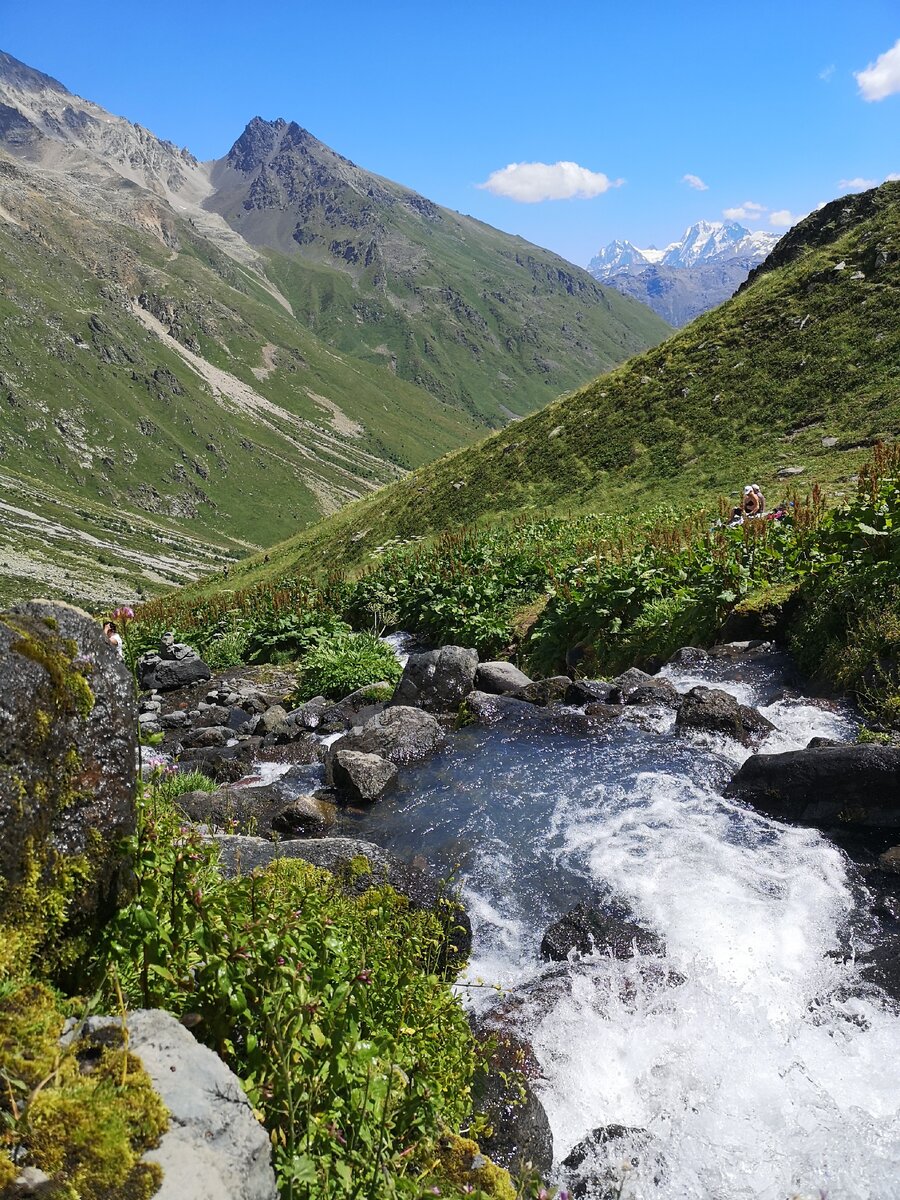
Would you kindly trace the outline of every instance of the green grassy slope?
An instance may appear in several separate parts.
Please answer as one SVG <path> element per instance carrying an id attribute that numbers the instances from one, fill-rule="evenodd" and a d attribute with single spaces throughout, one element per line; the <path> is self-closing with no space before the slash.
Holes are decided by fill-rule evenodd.
<path id="1" fill-rule="evenodd" d="M 228 587 L 245 586 L 279 574 L 352 567 L 369 561 L 386 541 L 426 535 L 456 525 L 540 510 L 562 513 L 595 510 L 627 513 L 663 500 L 685 506 L 732 492 L 753 478 L 773 501 L 790 485 L 816 477 L 837 493 L 848 489 L 858 463 L 875 440 L 895 438 L 900 428 L 900 184 L 890 183 L 863 195 L 835 201 L 797 226 L 783 250 L 783 265 L 759 272 L 738 296 L 656 348 L 478 445 L 452 453 L 269 551 L 268 561 L 249 559 L 234 572 Z M 801 476 L 778 475 L 787 468 L 803 468 Z"/>
<path id="2" fill-rule="evenodd" d="M 533 412 L 558 395 L 664 338 L 670 328 L 647 308 L 599 285 L 589 274 L 548 251 L 438 205 L 404 187 L 357 167 L 293 123 L 255 119 L 212 173 L 218 191 L 206 203 L 252 244 L 271 251 L 271 271 L 302 321 L 335 348 L 374 363 L 386 363 L 401 377 L 468 413 L 487 428 L 503 427 L 511 416 Z"/>

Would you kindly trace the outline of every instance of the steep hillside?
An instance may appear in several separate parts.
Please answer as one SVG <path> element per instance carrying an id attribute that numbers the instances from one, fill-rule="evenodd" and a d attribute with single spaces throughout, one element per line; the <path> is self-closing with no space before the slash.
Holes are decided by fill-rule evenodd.
<path id="1" fill-rule="evenodd" d="M 844 491 L 869 446 L 900 431 L 900 184 L 891 182 L 862 195 L 838 200 L 806 219 L 791 233 L 783 265 L 765 266 L 739 295 L 652 351 L 473 448 L 458 451 L 426 467 L 271 551 L 268 560 L 244 563 L 227 586 L 242 586 L 275 574 L 363 564 L 376 559 L 379 548 L 391 540 L 419 537 L 462 523 L 547 509 L 560 513 L 594 510 L 625 513 L 662 501 L 688 506 L 731 493 L 753 477 L 771 498 L 814 477 Z"/>
<path id="2" fill-rule="evenodd" d="M 382 275 L 365 280 L 326 247 L 317 260 L 262 244 L 256 248 L 205 203 L 215 193 L 210 166 L 151 132 L 70 93 L 62 84 L 0 52 L 0 399 L 0 596 L 45 593 L 100 603 L 164 589 L 260 548 L 549 399 L 559 391 L 663 337 L 666 327 L 640 307 L 600 288 L 581 271 L 523 242 L 440 210 L 437 223 L 481 230 L 468 247 L 460 237 L 448 253 L 414 251 L 415 220 L 399 259 L 377 230 Z M 290 201 L 318 213 L 329 184 L 313 176 L 295 177 Z M 398 305 L 396 263 L 408 259 L 412 289 Z M 388 192 L 430 215 L 436 207 L 394 184 Z M 315 142 L 316 157 L 340 165 L 346 161 Z M 374 178 L 352 168 L 354 188 Z M 510 314 L 490 322 L 478 306 Z M 212 171 L 242 177 L 237 165 Z"/>
<path id="3" fill-rule="evenodd" d="M 253 119 L 225 158 L 212 165 L 213 192 L 204 207 L 222 215 L 249 244 L 270 250 L 270 272 L 292 304 L 297 317 L 332 346 L 374 363 L 388 364 L 395 373 L 494 428 L 544 405 L 550 398 L 660 340 L 667 330 L 657 318 L 554 254 L 437 205 L 413 191 L 357 167 L 293 122 Z"/>

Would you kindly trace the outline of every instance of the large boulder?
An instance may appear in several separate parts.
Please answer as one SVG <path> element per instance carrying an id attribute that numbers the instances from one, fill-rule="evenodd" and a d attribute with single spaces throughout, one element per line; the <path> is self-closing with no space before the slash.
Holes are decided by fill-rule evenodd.
<path id="1" fill-rule="evenodd" d="M 127 1014 L 128 1050 L 138 1057 L 172 1118 L 158 1146 L 144 1155 L 144 1160 L 161 1166 L 164 1179 L 153 1200 L 277 1200 L 278 1192 L 271 1162 L 271 1141 L 255 1115 L 236 1077 L 215 1053 L 199 1043 L 173 1015 L 159 1010 L 138 1010 Z M 120 1044 L 122 1025 L 121 1016 L 87 1018 L 83 1035 L 96 1045 Z"/>
<path id="2" fill-rule="evenodd" d="M 451 977 L 465 964 L 471 950 L 472 932 L 470 919 L 462 903 L 452 889 L 426 871 L 405 863 L 390 852 L 372 843 L 357 839 L 334 837 L 305 840 L 288 840 L 276 843 L 255 837 L 217 834 L 208 839 L 219 847 L 221 872 L 229 878 L 261 868 L 280 858 L 300 859 L 334 874 L 345 892 L 356 896 L 379 884 L 386 883 L 408 898 L 413 907 L 434 912 L 444 928 L 444 941 L 439 954 L 439 965 Z"/>
<path id="3" fill-rule="evenodd" d="M 162 636 L 157 652 L 145 653 L 138 662 L 138 678 L 140 687 L 144 690 L 171 691 L 211 678 L 210 668 L 193 648 L 183 643 L 175 642 L 173 634 L 167 633 Z"/>
<path id="4" fill-rule="evenodd" d="M 340 793 L 353 802 L 369 803 L 382 799 L 396 781 L 398 772 L 395 765 L 379 755 L 350 750 L 339 749 L 327 760 L 326 779 Z"/>
<path id="5" fill-rule="evenodd" d="M 478 662 L 476 650 L 455 646 L 445 646 L 437 650 L 410 655 L 393 698 L 393 705 L 417 707 L 434 712 L 454 711 L 473 688 Z"/>
<path id="6" fill-rule="evenodd" d="M 746 746 L 757 744 L 775 727 L 755 709 L 741 704 L 728 692 L 718 689 L 695 686 L 682 699 L 675 722 L 678 727 L 721 734 L 734 738 Z"/>
<path id="7" fill-rule="evenodd" d="M 429 714 L 418 708 L 395 705 L 373 717 L 363 725 L 352 729 L 332 745 L 326 758 L 326 773 L 338 750 L 350 750 L 379 755 L 396 764 L 404 764 L 424 758 L 438 746 L 443 737 L 443 732 L 437 721 Z"/>
<path id="8" fill-rule="evenodd" d="M 566 705 L 581 706 L 595 703 L 608 704 L 615 700 L 623 699 L 618 685 L 606 681 L 581 679 L 570 683 L 563 698 Z"/>
<path id="9" fill-rule="evenodd" d="M 476 1111 L 486 1117 L 491 1129 L 490 1135 L 481 1137 L 479 1143 L 482 1150 L 501 1166 L 520 1176 L 528 1174 L 527 1164 L 542 1177 L 548 1177 L 553 1165 L 553 1138 L 547 1114 L 533 1089 L 533 1081 L 540 1078 L 540 1068 L 530 1044 L 511 1030 L 493 1027 L 489 1019 L 474 1028 L 475 1037 L 490 1048 L 483 1074 L 477 1077 L 473 1086 L 473 1104 Z"/>
<path id="10" fill-rule="evenodd" d="M 681 696 L 677 689 L 668 679 L 660 677 L 652 677 L 646 682 L 642 683 L 628 693 L 626 703 L 632 706 L 657 705 L 669 708 L 678 708 L 681 702 Z"/>
<path id="11" fill-rule="evenodd" d="M 900 747 L 868 744 L 848 744 L 793 751 L 770 755 L 760 754 L 748 758 L 730 782 L 726 795 L 746 801 L 766 816 L 826 829 L 856 827 L 887 829 L 900 828 Z"/>
<path id="12" fill-rule="evenodd" d="M 542 939 L 540 953 L 543 960 L 564 961 L 571 957 L 577 959 L 593 953 L 609 954 L 620 959 L 632 957 L 635 953 L 656 955 L 664 952 L 664 944 L 656 934 L 633 922 L 617 910 L 596 908 L 582 902 L 548 927 Z"/>
<path id="13" fill-rule="evenodd" d="M 622 702 L 627 701 L 628 696 L 637 688 L 646 684 L 653 679 L 652 675 L 636 667 L 631 667 L 617 676 L 613 681 L 618 689 L 619 695 L 614 695 L 610 698 L 614 701 L 621 698 Z"/>
<path id="14" fill-rule="evenodd" d="M 528 676 L 508 661 L 491 661 L 482 663 L 478 666 L 474 680 L 474 688 L 489 694 L 500 694 L 516 691 L 529 685 L 533 681 Z"/>
<path id="15" fill-rule="evenodd" d="M 132 677 L 94 620 L 76 607 L 46 601 L 32 601 L 0 614 L 0 913 L 15 912 L 20 890 L 36 875 L 50 911 L 67 911 L 69 931 L 85 926 L 112 910 L 118 888 L 122 841 L 135 827 L 137 720 Z"/>

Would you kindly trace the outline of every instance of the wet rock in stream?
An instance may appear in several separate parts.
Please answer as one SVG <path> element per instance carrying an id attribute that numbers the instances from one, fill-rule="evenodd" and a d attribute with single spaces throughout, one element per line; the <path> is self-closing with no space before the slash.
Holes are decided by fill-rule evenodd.
<path id="1" fill-rule="evenodd" d="M 579 958 L 593 954 L 609 954 L 618 959 L 630 958 L 635 954 L 661 955 L 665 953 L 664 942 L 655 934 L 617 912 L 599 908 L 582 901 L 549 927 L 541 940 L 540 955 L 544 960 L 564 961 L 573 956 Z"/>
<path id="2" fill-rule="evenodd" d="M 491 1134 L 480 1139 L 480 1148 L 496 1162 L 516 1175 L 527 1174 L 527 1163 L 543 1178 L 550 1174 L 553 1163 L 553 1138 L 547 1114 L 532 1087 L 532 1082 L 540 1077 L 540 1068 L 530 1043 L 511 1031 L 497 1028 L 488 1021 L 475 1022 L 473 1033 L 478 1041 L 491 1047 L 485 1073 L 476 1078 L 473 1088 L 473 1104 L 476 1111 L 486 1117 L 491 1127 Z"/>
<path id="3" fill-rule="evenodd" d="M 676 726 L 681 729 L 692 729 L 729 736 L 747 746 L 758 743 L 776 727 L 755 709 L 741 703 L 730 693 L 719 689 L 695 685 L 682 699 L 676 719 Z"/>
<path id="4" fill-rule="evenodd" d="M 664 1160 L 654 1149 L 654 1137 L 645 1128 L 612 1124 L 608 1124 L 594 1129 L 574 1147 L 562 1161 L 563 1168 L 570 1173 L 569 1194 L 579 1200 L 617 1200 L 623 1195 L 624 1174 L 640 1165 L 642 1161 L 653 1157 L 653 1183 L 658 1186 L 662 1182 L 664 1170 Z M 602 1165 L 595 1165 L 600 1158 Z"/>

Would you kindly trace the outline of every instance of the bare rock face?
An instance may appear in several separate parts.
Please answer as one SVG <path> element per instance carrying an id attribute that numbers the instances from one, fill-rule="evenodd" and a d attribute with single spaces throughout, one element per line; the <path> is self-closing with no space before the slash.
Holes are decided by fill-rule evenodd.
<path id="1" fill-rule="evenodd" d="M 236 1076 L 215 1053 L 198 1043 L 187 1029 L 171 1014 L 158 1010 L 140 1010 L 128 1014 L 129 1051 L 137 1055 L 172 1117 L 158 1147 L 147 1152 L 144 1160 L 160 1164 L 164 1178 L 156 1200 L 276 1200 L 278 1194 L 271 1159 L 271 1146 L 265 1130 L 258 1122 Z M 85 1036 L 99 1044 L 122 1037 L 119 1017 L 92 1017 L 86 1023 Z"/>
<path id="2" fill-rule="evenodd" d="M 132 677 L 91 616 L 66 604 L 33 600 L 0 613 L 0 877 L 5 883 L 0 919 L 6 905 L 14 905 L 18 887 L 37 868 L 43 890 L 65 898 L 68 904 L 68 932 L 75 932 L 110 910 L 116 893 L 121 840 L 135 829 L 136 711 Z"/>
<path id="3" fill-rule="evenodd" d="M 438 712 L 455 710 L 473 688 L 478 664 L 478 656 L 476 650 L 455 646 L 445 646 L 438 650 L 410 655 L 394 696 L 394 705 L 415 707 Z"/>

